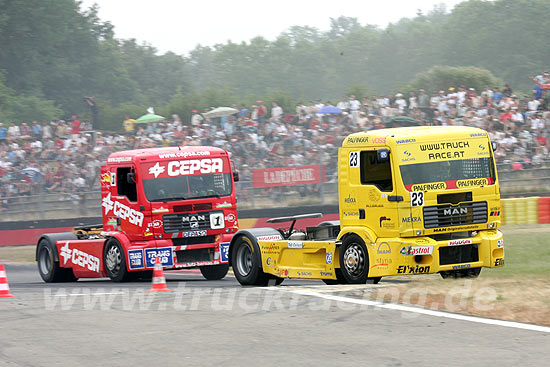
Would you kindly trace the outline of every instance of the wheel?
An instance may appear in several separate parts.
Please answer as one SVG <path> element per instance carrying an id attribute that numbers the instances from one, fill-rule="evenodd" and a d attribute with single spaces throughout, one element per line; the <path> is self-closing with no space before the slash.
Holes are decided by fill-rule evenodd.
<path id="1" fill-rule="evenodd" d="M 322 279 L 322 280 L 325 284 L 330 285 L 346 284 L 346 281 L 342 274 L 341 269 L 337 269 L 339 268 L 335 269 L 335 274 L 337 279 Z"/>
<path id="2" fill-rule="evenodd" d="M 365 284 L 367 280 L 369 265 L 368 253 L 365 245 L 362 239 L 356 235 L 350 235 L 344 240 L 340 249 L 340 268 L 344 279 L 350 284 Z"/>
<path id="3" fill-rule="evenodd" d="M 117 240 L 113 239 L 109 239 L 106 244 L 104 250 L 104 260 L 105 268 L 107 275 L 112 281 L 117 282 L 122 282 L 130 280 L 133 276 L 133 274 L 130 274 L 127 270 L 125 257 L 121 246 Z"/>
<path id="4" fill-rule="evenodd" d="M 445 271 L 440 272 L 440 276 L 441 275 L 443 279 L 454 278 L 477 278 L 481 272 L 481 268 L 473 268 L 469 269 L 461 269 L 457 270 Z"/>
<path id="5" fill-rule="evenodd" d="M 47 241 L 43 239 L 38 243 L 38 269 L 41 277 L 46 283 L 61 282 L 69 282 L 77 280 L 71 268 L 62 268 L 59 266 L 59 262 L 54 261 L 54 254 L 52 248 Z"/>
<path id="6" fill-rule="evenodd" d="M 231 251 L 233 268 L 234 274 L 241 285 L 266 285 L 269 279 L 269 278 L 263 271 L 261 267 L 261 255 L 258 246 L 253 244 L 249 238 L 245 236 L 240 236 L 232 247 Z"/>
<path id="7" fill-rule="evenodd" d="M 229 265 L 227 264 L 219 264 L 221 265 L 206 266 L 202 266 L 201 265 L 200 270 L 203 276 L 208 280 L 219 280 L 225 277 L 229 269 Z"/>
<path id="8" fill-rule="evenodd" d="M 369 284 L 378 284 L 382 277 L 369 277 L 368 279 L 367 277 L 366 283 Z"/>

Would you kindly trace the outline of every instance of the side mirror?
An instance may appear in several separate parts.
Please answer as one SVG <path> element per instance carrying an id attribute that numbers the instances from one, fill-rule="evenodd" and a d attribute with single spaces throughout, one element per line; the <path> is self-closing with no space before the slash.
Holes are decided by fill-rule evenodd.
<path id="1" fill-rule="evenodd" d="M 127 183 L 130 184 L 134 184 L 136 183 L 136 179 L 135 174 L 134 172 L 129 172 L 131 173 L 127 173 Z"/>
<path id="2" fill-rule="evenodd" d="M 386 148 L 381 148 L 377 150 L 377 159 L 378 163 L 384 163 L 388 161 L 389 159 L 389 150 Z"/>
<path id="3" fill-rule="evenodd" d="M 498 147 L 496 142 L 492 141 L 491 142 L 491 146 L 493 151 L 496 151 Z"/>
<path id="4" fill-rule="evenodd" d="M 234 182 L 238 182 L 239 180 L 239 175 L 238 171 L 233 171 L 233 178 Z"/>

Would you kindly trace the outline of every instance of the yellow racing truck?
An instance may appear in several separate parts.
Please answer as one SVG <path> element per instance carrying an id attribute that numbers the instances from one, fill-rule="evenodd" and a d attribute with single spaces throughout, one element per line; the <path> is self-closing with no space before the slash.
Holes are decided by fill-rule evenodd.
<path id="1" fill-rule="evenodd" d="M 286 278 L 322 279 L 326 284 L 348 284 L 376 283 L 384 276 L 440 273 L 444 277 L 478 277 L 482 267 L 499 267 L 504 265 L 503 235 L 500 231 L 500 194 L 493 152 L 497 148 L 484 130 L 468 127 L 419 126 L 376 130 L 352 134 L 345 138 L 338 154 L 339 221 L 328 221 L 300 231 L 294 227 L 299 219 L 322 216 L 318 213 L 270 219 L 272 223 L 291 222 L 289 228 L 257 228 L 238 231 L 232 239 L 229 249 L 229 261 L 239 282 L 243 285 L 279 284 Z"/>

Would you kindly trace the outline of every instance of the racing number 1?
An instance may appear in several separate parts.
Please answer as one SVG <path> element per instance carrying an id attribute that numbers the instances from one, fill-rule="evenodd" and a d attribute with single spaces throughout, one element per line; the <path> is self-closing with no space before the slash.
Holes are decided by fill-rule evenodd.
<path id="1" fill-rule="evenodd" d="M 423 206 L 424 204 L 424 192 L 422 191 L 414 191 L 410 193 L 411 203 L 411 205 L 412 207 L 417 206 Z"/>

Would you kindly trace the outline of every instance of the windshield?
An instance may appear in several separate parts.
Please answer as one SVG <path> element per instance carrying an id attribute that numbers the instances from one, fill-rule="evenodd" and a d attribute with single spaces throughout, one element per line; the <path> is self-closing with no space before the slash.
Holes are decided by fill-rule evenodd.
<path id="1" fill-rule="evenodd" d="M 169 201 L 213 197 L 219 197 L 231 195 L 232 191 L 231 173 L 220 173 L 218 174 L 212 174 L 192 175 L 171 177 L 148 179 L 143 179 L 143 186 L 146 198 L 151 202 L 160 201 Z"/>
<path id="2" fill-rule="evenodd" d="M 436 162 L 401 165 L 400 168 L 402 179 L 406 188 L 409 189 L 411 185 L 437 182 L 445 182 L 447 188 L 452 188 L 461 187 L 462 180 L 482 179 L 486 179 L 485 184 L 494 184 L 495 178 L 493 163 L 491 158 L 472 158 L 474 159 L 452 160 Z"/>

